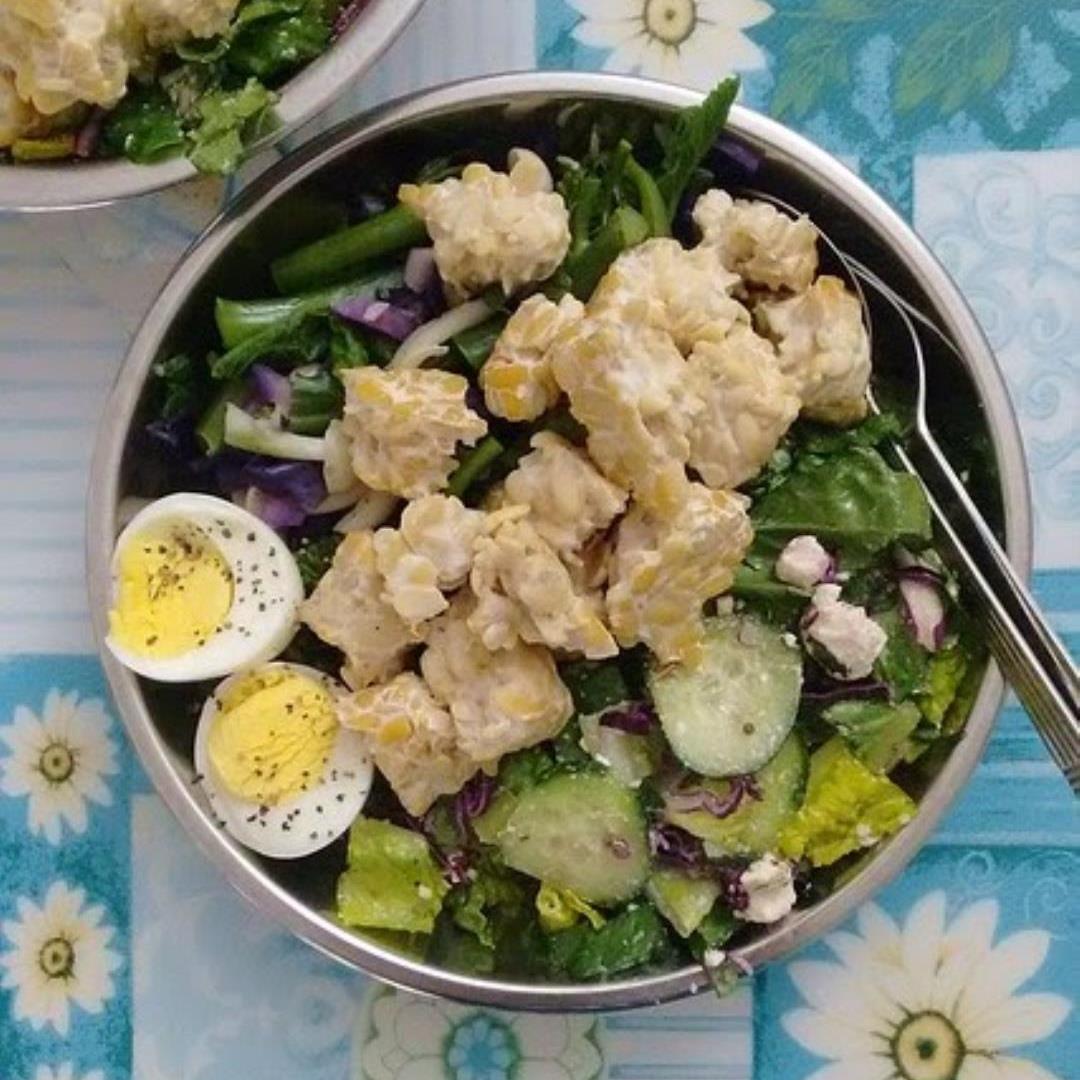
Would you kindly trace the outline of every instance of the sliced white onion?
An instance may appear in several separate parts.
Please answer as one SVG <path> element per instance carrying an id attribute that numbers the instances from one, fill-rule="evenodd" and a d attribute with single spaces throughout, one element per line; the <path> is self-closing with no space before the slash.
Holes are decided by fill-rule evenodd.
<path id="1" fill-rule="evenodd" d="M 323 479 L 328 493 L 333 494 L 350 489 L 358 482 L 352 466 L 350 447 L 350 442 L 341 421 L 336 419 L 330 422 L 324 435 Z"/>
<path id="2" fill-rule="evenodd" d="M 312 513 L 316 515 L 335 513 L 353 506 L 372 490 L 358 480 L 353 486 L 342 491 L 330 493 L 316 506 Z"/>
<path id="3" fill-rule="evenodd" d="M 437 273 L 434 257 L 434 249 L 429 247 L 411 249 L 406 258 L 403 274 L 404 283 L 409 289 L 418 294 L 423 294 L 432 284 Z"/>
<path id="4" fill-rule="evenodd" d="M 323 461 L 325 454 L 325 445 L 323 437 L 303 436 L 281 430 L 272 421 L 255 418 L 234 404 L 226 404 L 224 442 L 234 448 L 271 457 L 293 460 L 314 461 Z"/>
<path id="5" fill-rule="evenodd" d="M 443 343 L 458 334 L 483 322 L 492 314 L 492 309 L 484 299 L 476 299 L 452 308 L 439 317 L 420 326 L 402 342 L 387 366 L 391 369 L 411 369 L 420 367 L 428 360 L 445 354 L 448 350 Z"/>
<path id="6" fill-rule="evenodd" d="M 359 499 L 353 509 L 336 523 L 334 527 L 335 531 L 342 533 L 361 532 L 375 529 L 381 526 L 392 516 L 400 501 L 394 494 L 367 489 Z"/>

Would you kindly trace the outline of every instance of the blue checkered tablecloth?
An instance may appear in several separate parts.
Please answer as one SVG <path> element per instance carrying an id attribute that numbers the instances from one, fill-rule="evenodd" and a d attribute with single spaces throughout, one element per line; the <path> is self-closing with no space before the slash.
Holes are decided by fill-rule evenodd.
<path id="1" fill-rule="evenodd" d="M 598 1017 L 518 1015 L 470 1008 L 398 993 L 335 965 L 254 914 L 203 861 L 153 793 L 127 745 L 94 656 L 85 598 L 82 531 L 89 451 L 109 385 L 140 316 L 185 246 L 230 193 L 209 179 L 112 208 L 32 219 L 0 215 L 0 1080 L 509 1080 L 744 1080 L 1075 1080 L 1080 1074 L 1075 1000 L 1080 969 L 1080 812 L 1016 703 L 1007 704 L 976 776 L 910 869 L 840 930 L 724 1001 L 701 998 L 631 1014 Z M 532 67 L 633 71 L 705 88 L 728 68 L 744 75 L 744 102 L 783 119 L 850 163 L 908 217 L 961 284 L 1001 360 L 1023 428 L 1037 515 L 1035 592 L 1075 654 L 1080 633 L 1080 8 L 1075 0 L 448 0 L 433 0 L 372 73 L 320 123 L 420 86 L 469 75 Z"/>

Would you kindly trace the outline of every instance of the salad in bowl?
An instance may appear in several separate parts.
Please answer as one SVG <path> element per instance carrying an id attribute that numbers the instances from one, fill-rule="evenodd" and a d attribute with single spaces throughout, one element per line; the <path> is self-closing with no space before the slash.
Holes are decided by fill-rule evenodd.
<path id="1" fill-rule="evenodd" d="M 250 297 L 219 284 L 191 345 L 155 361 L 113 558 L 107 648 L 147 682 L 149 699 L 181 703 L 198 799 L 225 833 L 264 859 L 335 878 L 326 906 L 337 924 L 442 969 L 495 978 L 574 985 L 701 963 L 720 986 L 739 971 L 731 952 L 848 880 L 915 816 L 927 769 L 956 743 L 981 683 L 985 657 L 956 580 L 935 550 L 929 505 L 918 479 L 896 467 L 890 448 L 903 425 L 867 404 L 873 354 L 863 301 L 810 218 L 747 194 L 756 160 L 722 132 L 737 86 L 728 79 L 700 104 L 664 120 L 587 99 L 564 106 L 535 135 L 354 175 L 302 242 L 280 241 L 268 267 L 276 294 Z"/>

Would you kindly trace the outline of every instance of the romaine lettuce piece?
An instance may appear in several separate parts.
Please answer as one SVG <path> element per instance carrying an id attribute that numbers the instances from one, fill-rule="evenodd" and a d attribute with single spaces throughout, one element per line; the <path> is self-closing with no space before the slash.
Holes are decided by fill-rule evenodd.
<path id="1" fill-rule="evenodd" d="M 721 890 L 717 882 L 709 878 L 695 877 L 675 869 L 662 869 L 654 872 L 647 883 L 646 892 L 659 911 L 682 938 L 687 938 L 699 927 L 712 910 Z"/>
<path id="2" fill-rule="evenodd" d="M 781 854 L 790 859 L 807 858 L 816 867 L 829 865 L 850 853 L 872 845 L 895 832 L 910 821 L 917 809 L 914 801 L 886 777 L 875 774 L 848 749 L 840 737 L 832 739 L 812 754 L 806 796 L 802 807 L 781 830 L 778 844 Z"/>
<path id="3" fill-rule="evenodd" d="M 825 709 L 822 718 L 837 730 L 856 757 L 876 773 L 886 774 L 908 755 L 910 737 L 923 719 L 917 704 L 909 701 L 896 705 L 870 700 L 850 700 L 839 702 Z"/>
<path id="4" fill-rule="evenodd" d="M 543 883 L 537 893 L 535 904 L 541 926 L 548 932 L 555 932 L 565 930 L 574 925 L 583 917 L 587 920 L 594 930 L 600 929 L 606 921 L 603 915 L 595 908 L 571 890 Z"/>
<path id="5" fill-rule="evenodd" d="M 384 821 L 359 817 L 351 828 L 348 847 L 348 868 L 339 878 L 337 890 L 337 915 L 348 926 L 430 934 L 449 888 L 424 836 Z"/>

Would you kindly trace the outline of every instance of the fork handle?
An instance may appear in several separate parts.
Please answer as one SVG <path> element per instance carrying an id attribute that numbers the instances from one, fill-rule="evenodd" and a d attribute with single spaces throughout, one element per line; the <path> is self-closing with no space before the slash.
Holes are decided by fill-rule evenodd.
<path id="1" fill-rule="evenodd" d="M 932 437 L 921 431 L 910 449 L 917 462 L 905 461 L 923 480 L 934 516 L 950 552 L 960 567 L 978 611 L 985 618 L 989 648 L 1029 714 L 1048 751 L 1065 776 L 1074 793 L 1080 796 L 1080 675 L 974 503 Z M 900 457 L 907 459 L 909 454 L 898 447 Z"/>

